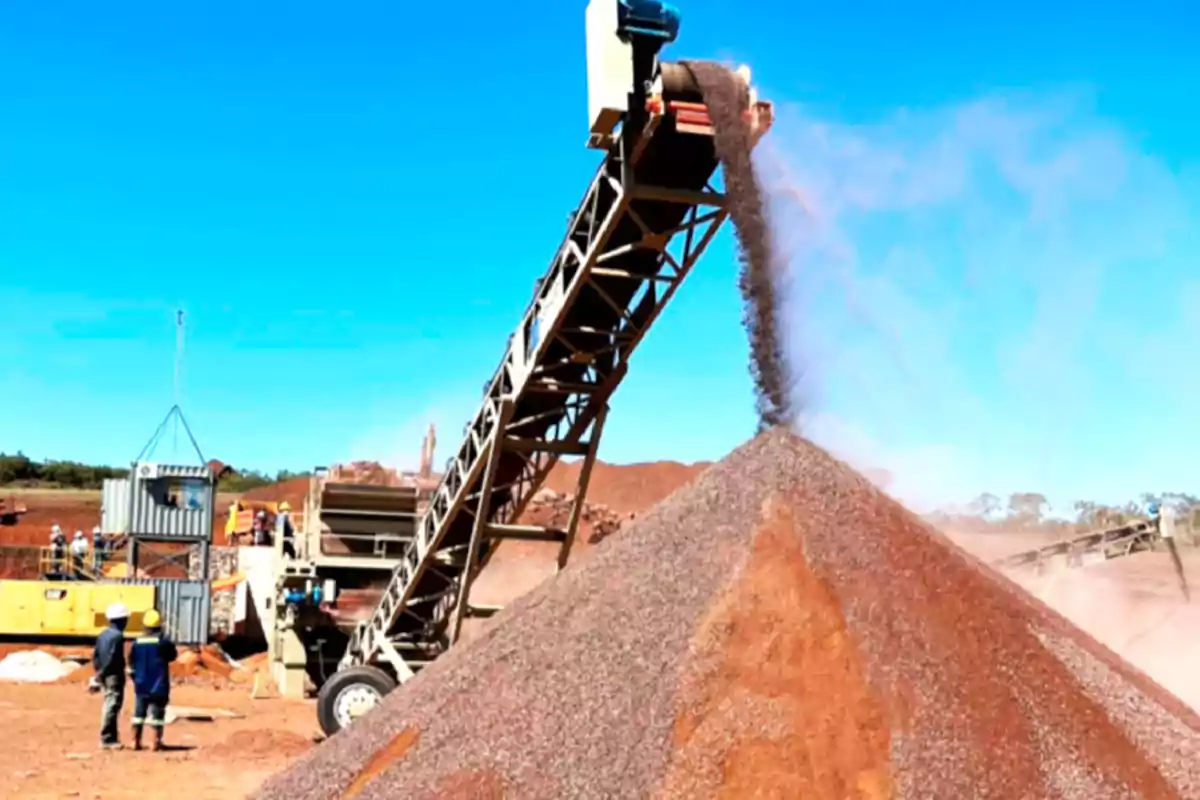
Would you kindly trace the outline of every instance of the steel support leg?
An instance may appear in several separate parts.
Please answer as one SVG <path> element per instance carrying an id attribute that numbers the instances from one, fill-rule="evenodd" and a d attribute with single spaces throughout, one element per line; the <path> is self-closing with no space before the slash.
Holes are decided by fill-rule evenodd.
<path id="1" fill-rule="evenodd" d="M 513 401 L 507 397 L 499 403 L 499 413 L 480 486 L 479 497 L 465 564 L 459 577 L 456 600 L 449 629 L 451 646 L 458 641 L 468 606 L 470 588 L 477 569 L 478 553 L 491 510 L 493 488 L 495 476 L 503 449 L 507 427 L 514 409 Z"/>
<path id="2" fill-rule="evenodd" d="M 557 572 L 565 568 L 575 539 L 598 449 L 599 443 L 608 411 L 608 406 L 606 402 L 600 409 L 592 425 L 586 452 L 577 483 L 575 495 L 557 562 Z"/>

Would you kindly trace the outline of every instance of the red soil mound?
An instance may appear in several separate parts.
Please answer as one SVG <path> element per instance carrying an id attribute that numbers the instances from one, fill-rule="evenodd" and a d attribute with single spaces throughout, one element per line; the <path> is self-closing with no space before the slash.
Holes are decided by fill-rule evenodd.
<path id="1" fill-rule="evenodd" d="M 648 509 L 697 476 L 709 466 L 708 462 L 685 464 L 669 461 L 623 465 L 613 465 L 597 461 L 590 477 L 587 498 L 589 502 L 606 506 L 619 513 L 637 513 Z M 544 486 L 557 492 L 574 493 L 582 464 L 578 461 L 557 463 L 547 477 Z"/>
<path id="2" fill-rule="evenodd" d="M 685 464 L 669 461 L 623 465 L 613 465 L 598 461 L 594 466 L 589 484 L 588 498 L 590 502 L 607 506 L 619 513 L 635 513 L 647 509 L 701 473 L 710 463 Z M 308 478 L 298 478 L 250 490 L 242 496 L 247 501 L 289 502 L 295 508 L 300 508 L 308 489 Z M 546 479 L 545 487 L 557 492 L 574 493 L 581 467 L 581 461 L 557 463 Z M 225 510 L 219 509 L 219 517 Z"/>
<path id="3" fill-rule="evenodd" d="M 484 774 L 510 797 L 650 796 L 676 798 L 775 796 L 817 798 L 1088 798 L 1200 796 L 1200 718 L 1136 670 L 958 548 L 819 448 L 777 429 L 744 446 L 583 560 L 510 607 L 483 636 L 449 653 L 388 699 L 384 710 L 366 717 L 266 784 L 261 798 L 337 798 L 371 757 L 404 729 L 420 730 L 420 742 L 362 789 L 361 799 L 432 796 L 456 776 Z"/>
<path id="4" fill-rule="evenodd" d="M 580 517 L 571 559 L 578 560 L 594 545 L 627 526 L 637 515 L 664 499 L 707 469 L 711 462 L 699 462 L 689 465 L 671 461 L 624 465 L 613 465 L 598 461 L 594 466 L 584 507 Z M 538 493 L 519 520 L 524 524 L 566 528 L 581 466 L 580 461 L 557 463 L 547 477 L 543 488 L 558 495 L 550 501 L 542 501 L 543 492 Z M 522 564 L 542 569 L 557 562 L 559 545 L 536 542 L 506 541 L 496 547 L 483 570 L 490 576 L 515 564 Z M 508 603 L 523 590 L 524 582 L 517 582 L 512 590 L 492 598 L 493 602 Z M 498 582 L 509 583 L 505 577 Z"/>
<path id="5" fill-rule="evenodd" d="M 308 490 L 309 479 L 305 477 L 300 477 L 267 486 L 260 487 L 244 493 L 243 498 L 248 501 L 287 502 L 295 509 L 301 509 Z"/>

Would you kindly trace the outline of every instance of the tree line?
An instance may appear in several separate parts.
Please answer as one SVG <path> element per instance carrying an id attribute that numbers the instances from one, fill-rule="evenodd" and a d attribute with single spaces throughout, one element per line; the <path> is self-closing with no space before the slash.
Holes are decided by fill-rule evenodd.
<path id="1" fill-rule="evenodd" d="M 962 509 L 938 511 L 934 516 L 942 521 L 1006 529 L 1019 528 L 1058 528 L 1085 530 L 1114 527 L 1149 518 L 1150 505 L 1169 506 L 1175 509 L 1180 517 L 1190 518 L 1200 510 L 1200 497 L 1184 492 L 1143 493 L 1136 499 L 1117 505 L 1112 505 L 1090 501 L 1076 501 L 1070 514 L 1052 514 L 1050 504 L 1044 495 L 1036 492 L 1017 492 L 1005 499 L 990 493 L 982 493 Z"/>
<path id="2" fill-rule="evenodd" d="M 51 460 L 39 461 L 31 459 L 19 451 L 11 456 L 0 451 L 0 487 L 21 488 L 52 488 L 100 490 L 105 479 L 128 477 L 129 468 L 85 464 L 80 462 Z M 218 491 L 244 492 L 254 488 L 300 477 L 306 477 L 312 473 L 281 470 L 272 476 L 264 471 L 248 470 L 243 472 L 227 474 L 218 482 Z"/>
<path id="3" fill-rule="evenodd" d="M 306 478 L 311 476 L 312 472 L 295 472 L 287 470 L 278 470 L 273 477 L 264 471 L 252 470 L 241 472 L 231 473 L 221 478 L 218 484 L 218 491 L 234 493 L 240 493 L 264 486 L 299 478 Z"/>
<path id="4" fill-rule="evenodd" d="M 90 465 L 78 462 L 50 460 L 38 462 L 18 451 L 15 455 L 0 453 L 0 486 L 88 489 L 100 489 L 105 479 L 127 477 L 129 468 Z"/>

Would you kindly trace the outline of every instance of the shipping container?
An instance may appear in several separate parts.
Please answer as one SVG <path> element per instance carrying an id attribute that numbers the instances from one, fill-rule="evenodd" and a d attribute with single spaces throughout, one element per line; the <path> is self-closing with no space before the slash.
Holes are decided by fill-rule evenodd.
<path id="1" fill-rule="evenodd" d="M 183 466 L 140 461 L 133 465 L 129 479 L 105 481 L 101 524 L 106 533 L 125 534 L 140 538 L 164 540 L 211 541 L 214 515 L 215 487 L 212 474 L 207 466 Z"/>
<path id="2" fill-rule="evenodd" d="M 129 533 L 130 493 L 131 481 L 125 477 L 121 479 L 105 479 L 103 483 L 102 495 L 101 526 L 103 533 L 113 535 L 123 535 Z"/>
<path id="3" fill-rule="evenodd" d="M 155 587 L 151 585 L 136 585 L 66 581 L 0 580 L 0 635 L 40 637 L 76 636 L 94 638 L 109 625 L 104 613 L 112 603 L 122 602 L 130 609 L 131 615 L 126 634 L 135 635 L 142 632 L 142 614 L 156 606 Z"/>
<path id="4" fill-rule="evenodd" d="M 212 611 L 212 601 L 209 581 L 189 580 L 136 578 L 122 581 L 123 585 L 152 586 L 155 591 L 155 606 L 163 618 L 164 631 L 177 643 L 187 645 L 198 645 L 206 643 L 209 639 Z"/>

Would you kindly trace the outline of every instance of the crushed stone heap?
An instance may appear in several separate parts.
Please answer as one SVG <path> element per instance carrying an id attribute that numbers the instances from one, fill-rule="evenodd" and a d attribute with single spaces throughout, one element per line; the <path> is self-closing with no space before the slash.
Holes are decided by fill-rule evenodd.
<path id="1" fill-rule="evenodd" d="M 267 784 L 258 796 L 278 800 L 420 798 L 866 798 L 1023 799 L 1200 798 L 1200 719 L 1161 688 L 1012 584 L 970 557 L 824 451 L 784 430 L 774 428 L 738 449 L 591 555 L 516 603 L 479 639 L 453 650 L 353 727 L 335 736 Z"/>

